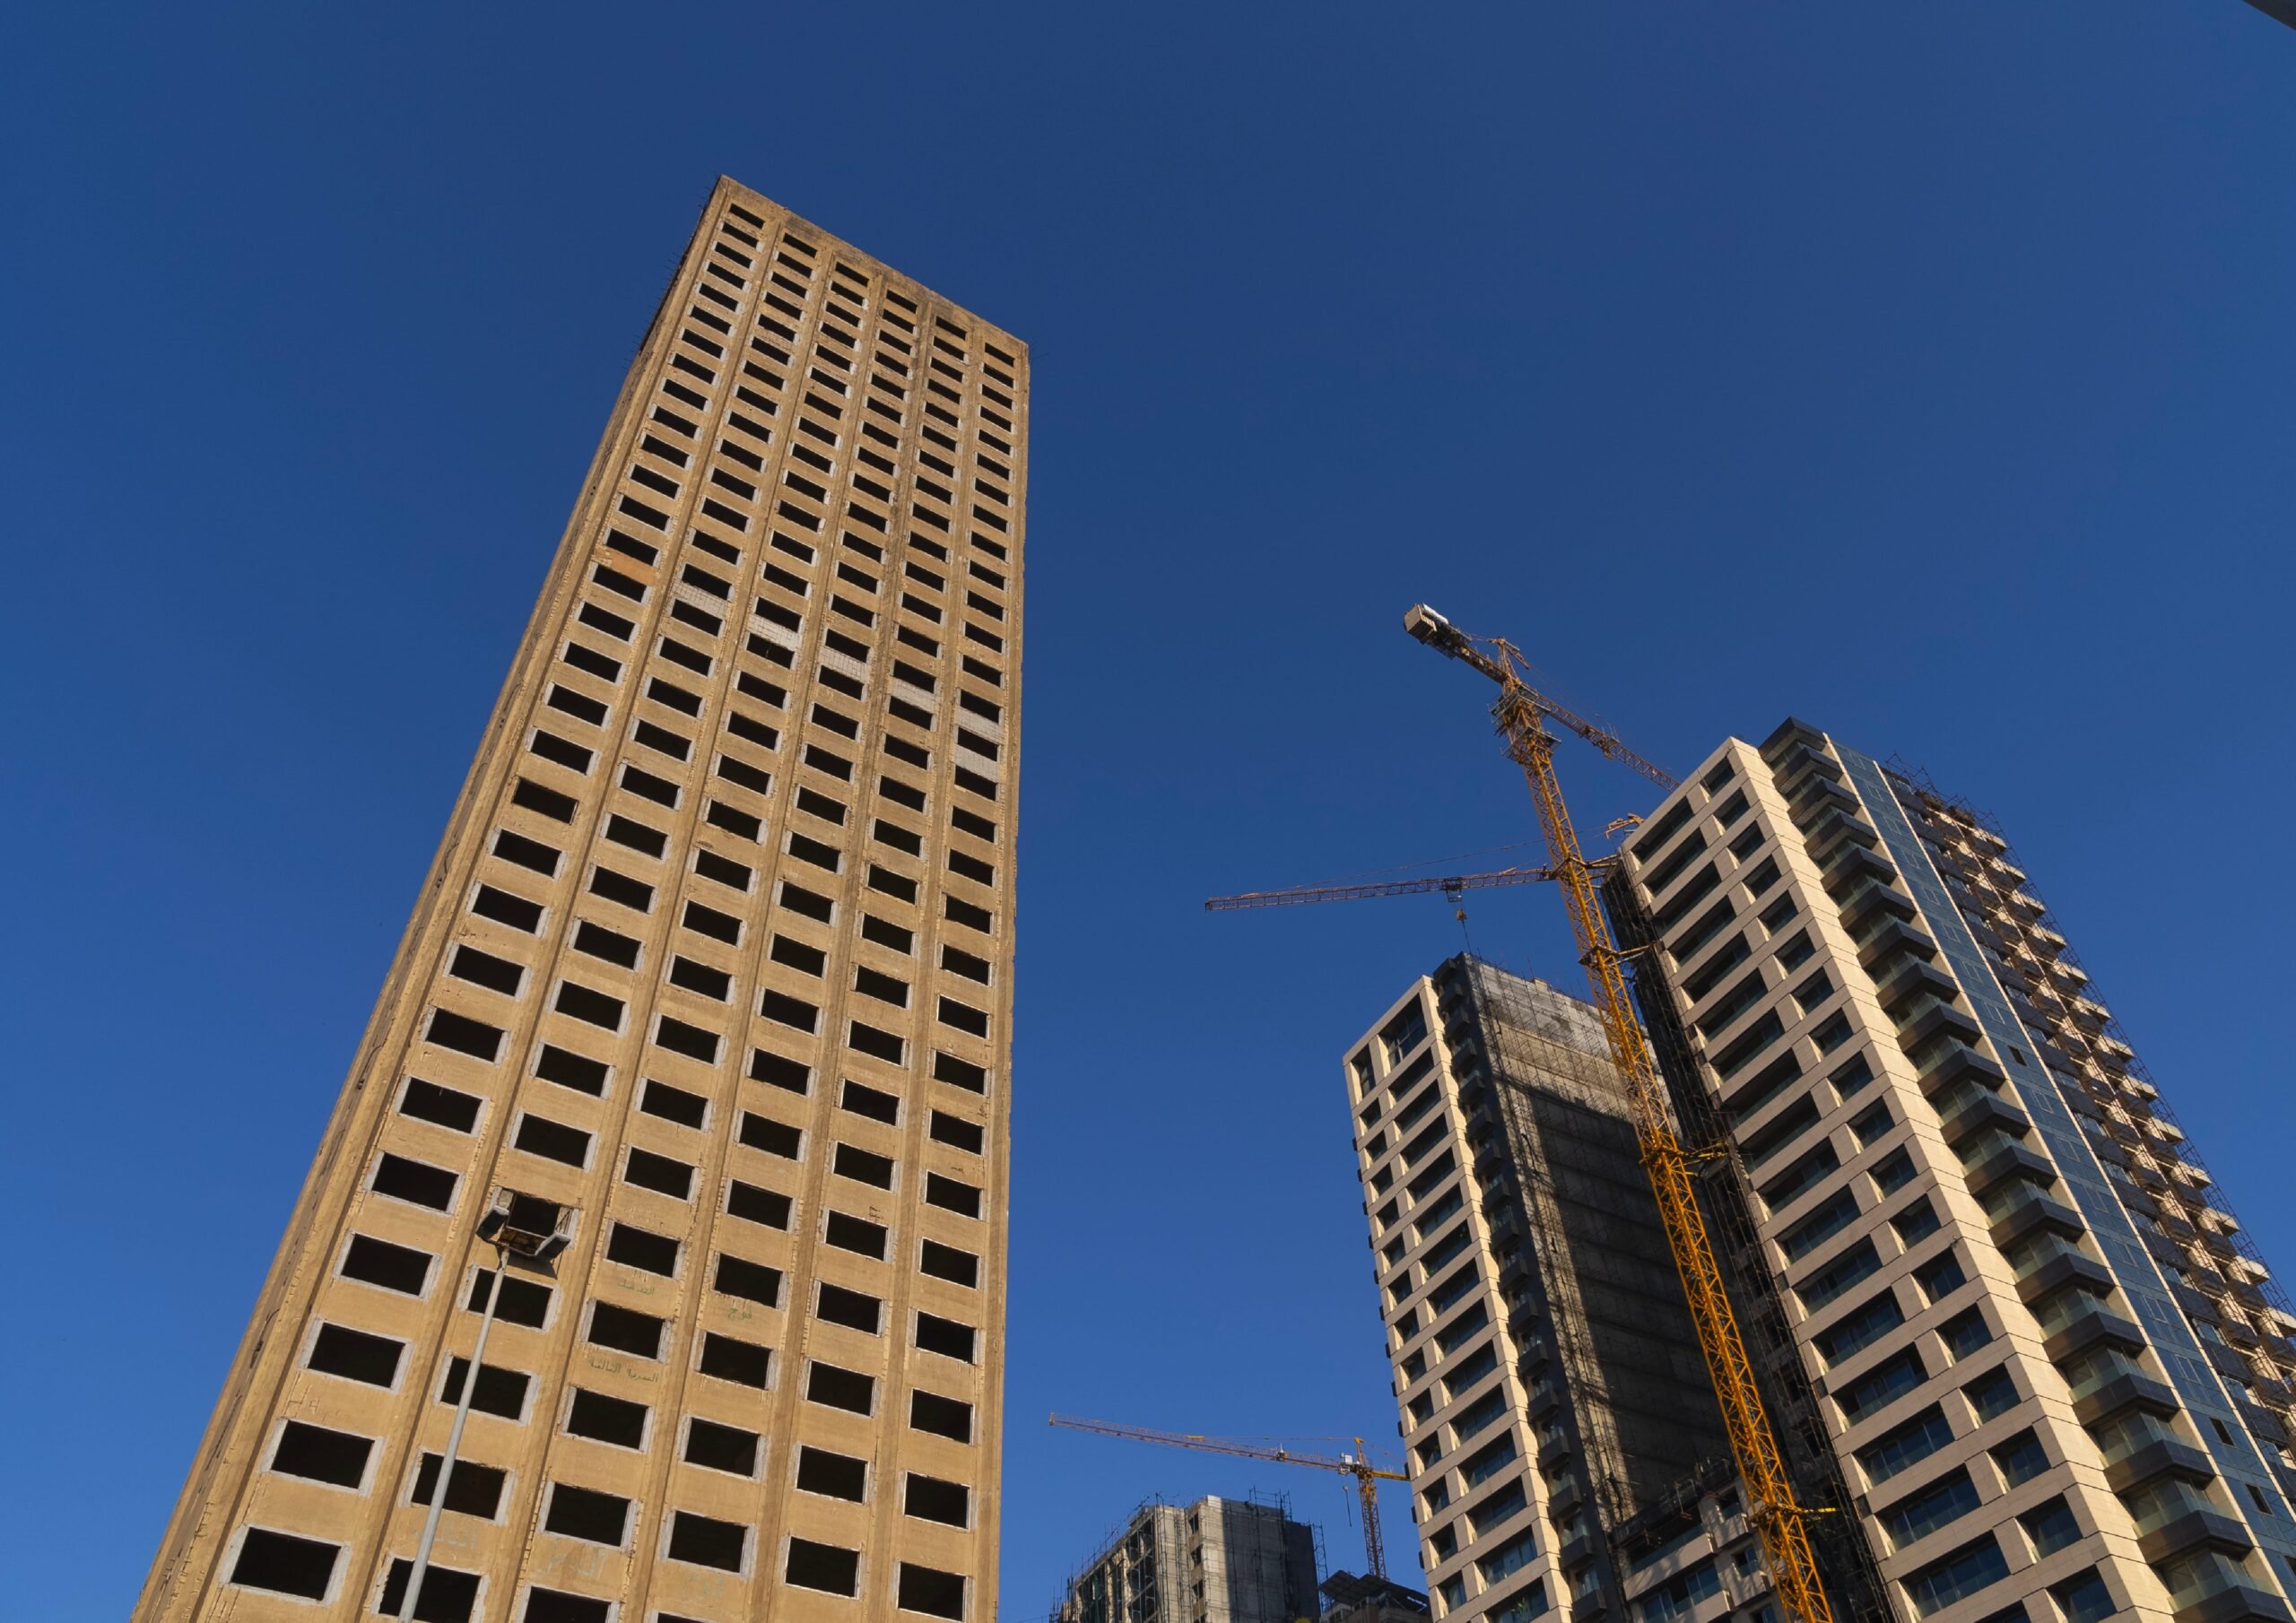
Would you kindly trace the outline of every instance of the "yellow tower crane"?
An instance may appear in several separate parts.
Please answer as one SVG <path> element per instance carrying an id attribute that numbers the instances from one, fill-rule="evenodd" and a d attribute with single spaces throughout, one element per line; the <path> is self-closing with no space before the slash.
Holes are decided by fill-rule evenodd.
<path id="1" fill-rule="evenodd" d="M 1628 1088 L 1639 1147 L 1733 1449 L 1780 1602 L 1794 1623 L 1833 1623 L 1805 1522 L 1762 1401 L 1694 1192 L 1692 1161 L 1674 1129 L 1656 1064 L 1631 1002 L 1620 953 L 1599 906 L 1593 865 L 1583 854 L 1557 780 L 1549 718 L 1665 789 L 1675 780 L 1601 729 L 1541 694 L 1525 679 L 1528 665 L 1518 647 L 1502 638 L 1470 637 L 1422 603 L 1408 611 L 1404 624 L 1413 638 L 1474 668 L 1499 685 L 1492 714 L 1509 756 L 1523 770 L 1537 809 L 1548 854 L 1548 870 L 1561 885 L 1615 1064 Z"/>
<path id="2" fill-rule="evenodd" d="M 1384 1547 L 1379 1527 L 1377 1485 L 1379 1480 L 1408 1481 L 1406 1475 L 1373 1467 L 1361 1438 L 1355 1440 L 1355 1454 L 1331 1457 L 1305 1454 L 1252 1441 L 1177 1433 L 1053 1414 L 1048 1418 L 1051 1426 L 1115 1437 L 1336 1471 L 1352 1477 L 1361 1503 L 1367 1564 L 1371 1577 L 1386 1578 Z"/>

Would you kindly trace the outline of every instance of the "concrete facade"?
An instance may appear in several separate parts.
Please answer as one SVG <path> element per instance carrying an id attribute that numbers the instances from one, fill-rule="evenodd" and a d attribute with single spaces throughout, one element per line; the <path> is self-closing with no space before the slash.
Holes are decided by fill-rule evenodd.
<path id="1" fill-rule="evenodd" d="M 1317 1565 L 1311 1528 L 1290 1519 L 1282 1506 L 1213 1497 L 1183 1507 L 1160 1503 L 1144 1504 L 1114 1539 L 1072 1579 L 1049 1623 L 1304 1623 L 1317 1616 Z"/>
<path id="2" fill-rule="evenodd" d="M 1995 833 L 1962 806 L 1796 722 L 1757 748 L 1733 739 L 1709 757 L 1623 846 L 1624 917 L 1642 924 L 1644 991 L 1687 1038 L 1686 1078 L 1718 1118 L 1751 1196 L 1752 1257 L 1783 1289 L 1794 1346 L 1896 1610 L 1927 1623 L 2093 1623 L 2119 1614 L 2186 1623 L 2288 1619 L 2292 1522 L 2286 1493 L 2291 1320 L 2144 1078 Z"/>
<path id="3" fill-rule="evenodd" d="M 995 1617 L 1027 351 L 1015 340 L 735 182 L 718 182 L 631 369 L 137 1607 L 139 1619 L 306 1619 L 396 1615 L 487 1297 L 480 1218 L 510 1193 L 561 1225 L 568 1245 L 548 1269 L 512 1268 L 500 1289 L 418 1617 L 560 1623 Z"/>

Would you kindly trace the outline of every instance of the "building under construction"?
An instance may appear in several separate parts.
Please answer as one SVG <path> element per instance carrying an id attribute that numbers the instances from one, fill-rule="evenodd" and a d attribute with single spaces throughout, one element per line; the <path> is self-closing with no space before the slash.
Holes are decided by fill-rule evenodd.
<path id="1" fill-rule="evenodd" d="M 1049 1623 L 1300 1623 L 1317 1617 L 1319 1608 L 1313 1531 L 1290 1518 L 1283 1504 L 1208 1497 L 1184 1507 L 1156 1501 L 1146 1503 L 1067 1585 Z"/>
<path id="2" fill-rule="evenodd" d="M 1687 1148 L 1699 1216 L 1820 1580 L 1813 1607 L 1842 1623 L 2288 1622 L 2296 1570 L 2294 1316 L 1994 829 L 1919 779 L 1791 722 L 1760 747 L 1729 740 L 1663 800 L 1611 865 L 1604 899 L 1664 1080 L 1665 1125 Z M 1701 1352 L 1644 1170 L 1649 1161 L 1595 1008 L 1465 957 L 1415 984 L 1346 1054 L 1347 1080 L 1424 1561 L 1438 1616 L 1522 1622 L 1560 1607 L 1574 1623 L 1756 1623 L 1782 1610 L 1752 1530 L 1761 1516 L 1732 1464 Z"/>
<path id="3" fill-rule="evenodd" d="M 1592 1005 L 1464 954 L 1416 984 L 1349 1053 L 1360 1159 L 1430 1589 L 1443 1613 L 1521 1623 L 1564 1602 L 1574 1619 L 1643 1617 L 1656 1623 L 1743 1606 L 1756 1619 L 1770 1589 L 1728 1454 L 1728 1444 L 1639 1154 L 1630 1103 Z"/>

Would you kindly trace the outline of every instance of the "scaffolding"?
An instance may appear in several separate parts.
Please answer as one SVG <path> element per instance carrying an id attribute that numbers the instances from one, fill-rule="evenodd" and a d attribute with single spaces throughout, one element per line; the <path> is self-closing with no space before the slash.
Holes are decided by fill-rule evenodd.
<path id="1" fill-rule="evenodd" d="M 1643 1513 L 1728 1444 L 1640 1156 L 1633 1104 L 1613 1063 L 1599 1011 L 1577 998 L 1465 954 L 1444 964 L 1434 978 L 1493 1245 L 1501 1259 L 1500 1279 L 1541 1437 L 1551 1443 L 1557 1429 L 1581 1462 L 1601 1541 Z M 1549 1363 L 1561 1372 L 1552 1418 L 1538 1417 L 1554 1386 Z"/>
<path id="2" fill-rule="evenodd" d="M 1112 1529 L 1081 1570 L 1071 1572 L 1048 1623 L 1290 1623 L 1313 1612 L 1318 1567 L 1314 1529 L 1292 1519 L 1286 1497 L 1255 1493 L 1238 1498 L 1210 1496 L 1182 1507 L 1156 1496 L 1143 1501 L 1118 1527 Z"/>

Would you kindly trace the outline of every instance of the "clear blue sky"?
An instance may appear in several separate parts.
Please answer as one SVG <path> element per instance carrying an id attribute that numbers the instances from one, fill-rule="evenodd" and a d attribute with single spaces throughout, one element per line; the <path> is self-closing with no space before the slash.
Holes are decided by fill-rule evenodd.
<path id="1" fill-rule="evenodd" d="M 11 1258 L 0 1564 L 20 1617 L 117 1619 L 140 1581 L 623 370 L 713 177 L 733 174 L 1031 341 L 1035 360 L 1004 1614 L 1041 1617 L 1068 1567 L 1144 1495 L 1287 1490 L 1342 1563 L 1360 1559 L 1338 1481 L 1047 1432 L 1049 1408 L 1213 1432 L 1394 1435 L 1335 1063 L 1342 1046 L 1460 936 L 1439 899 L 1208 919 L 1202 897 L 1475 852 L 1535 837 L 1469 676 L 1407 642 L 1397 620 L 1415 598 L 1526 645 L 1563 690 L 1663 762 L 1801 713 L 1875 754 L 1900 753 L 1999 817 L 2258 1239 L 2296 1266 L 2287 1004 L 2291 865 L 2274 855 L 2291 790 L 2287 609 L 2296 490 L 2296 35 L 2234 0 L 1970 0 L 1905 7 L 1805 0 L 1740 5 L 588 7 L 28 7 L 0 49 L 0 443 L 6 467 L 5 1124 L 0 1155 Z M 1474 907 L 1476 946 L 1574 985 L 1553 897 L 1518 891 Z M 1587 824 L 1648 803 L 1640 783 L 1580 753 L 1565 766 Z"/>

